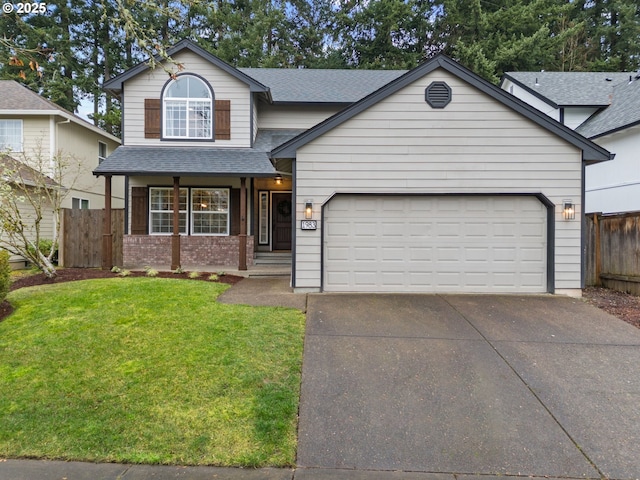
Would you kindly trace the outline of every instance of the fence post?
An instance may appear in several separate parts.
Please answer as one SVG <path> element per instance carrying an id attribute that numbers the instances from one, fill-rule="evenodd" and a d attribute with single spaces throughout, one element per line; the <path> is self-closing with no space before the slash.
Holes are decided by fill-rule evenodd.
<path id="1" fill-rule="evenodd" d="M 102 270 L 110 270 L 113 266 L 113 239 L 111 222 L 112 194 L 111 183 L 112 179 L 111 175 L 105 175 L 105 204 L 103 222 L 102 260 Z"/>
<path id="2" fill-rule="evenodd" d="M 594 244 L 595 266 L 595 286 L 602 286 L 602 281 L 600 277 L 602 270 L 601 240 L 600 229 L 600 220 L 602 213 L 598 212 L 593 214 L 594 228 Z"/>

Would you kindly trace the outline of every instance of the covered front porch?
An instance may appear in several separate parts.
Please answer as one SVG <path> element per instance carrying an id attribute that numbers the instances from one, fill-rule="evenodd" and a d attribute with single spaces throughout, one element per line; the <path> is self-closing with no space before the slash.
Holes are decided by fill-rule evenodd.
<path id="1" fill-rule="evenodd" d="M 125 208 L 125 224 L 123 242 L 123 267 L 131 269 L 147 266 L 174 270 L 187 267 L 203 271 L 235 270 L 239 272 L 287 269 L 290 274 L 290 260 L 275 265 L 261 257 L 254 268 L 254 257 L 258 248 L 269 255 L 272 245 L 280 245 L 280 253 L 290 253 L 290 244 L 272 241 L 274 232 L 291 236 L 291 227 L 282 229 L 282 224 L 275 230 L 270 223 L 264 227 L 264 204 L 260 203 L 265 188 L 290 188 L 281 199 L 288 208 L 280 207 L 290 225 L 292 221 L 290 179 L 286 172 L 277 172 L 265 152 L 257 152 L 252 149 L 191 149 L 144 147 L 121 147 L 93 172 L 105 178 L 105 218 L 103 236 L 103 269 L 114 267 L 111 249 L 111 182 L 114 175 L 126 176 L 127 198 Z M 270 207 L 267 222 L 271 222 Z"/>

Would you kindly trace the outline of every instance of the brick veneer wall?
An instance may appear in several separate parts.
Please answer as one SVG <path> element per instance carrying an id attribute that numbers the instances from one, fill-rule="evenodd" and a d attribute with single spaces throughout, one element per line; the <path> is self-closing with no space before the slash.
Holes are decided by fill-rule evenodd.
<path id="1" fill-rule="evenodd" d="M 224 266 L 238 267 L 239 236 L 180 236 L 180 259 L 182 265 Z M 159 266 L 171 264 L 171 236 L 125 235 L 123 239 L 123 260 L 124 266 L 130 268 L 148 265 Z M 246 262 L 248 266 L 253 265 L 254 243 L 254 236 L 247 236 Z"/>

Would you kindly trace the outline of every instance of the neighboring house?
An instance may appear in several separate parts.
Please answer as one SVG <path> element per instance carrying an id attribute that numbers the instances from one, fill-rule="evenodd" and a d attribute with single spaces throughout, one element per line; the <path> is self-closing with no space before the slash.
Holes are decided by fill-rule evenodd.
<path id="1" fill-rule="evenodd" d="M 342 70 L 266 69 L 236 69 L 186 40 L 168 51 L 183 68 L 175 78 L 142 64 L 105 83 L 105 88 L 123 100 L 123 144 L 94 171 L 105 178 L 106 192 L 113 177 L 126 176 L 129 184 L 124 256 L 125 266 L 160 265 L 234 266 L 245 270 L 259 251 L 292 252 L 292 285 L 297 291 L 566 293 L 579 295 L 582 284 L 582 220 L 582 174 L 584 164 L 609 160 L 609 152 L 441 55 L 408 72 Z"/>
<path id="2" fill-rule="evenodd" d="M 612 213 L 640 211 L 640 76 L 635 73 L 587 72 L 508 72 L 502 79 L 501 87 L 517 97 L 564 124 L 615 154 L 615 159 L 611 162 L 587 166 L 585 178 L 585 213 L 599 212 Z"/>
<path id="3" fill-rule="evenodd" d="M 70 158 L 67 180 L 62 186 L 69 190 L 62 206 L 64 208 L 86 208 L 99 209 L 104 208 L 104 184 L 92 174 L 92 170 L 121 144 L 119 139 L 109 134 L 42 97 L 17 82 L 3 79 L 0 83 L 0 152 L 9 154 L 13 159 L 31 166 L 46 164 L 45 170 L 52 168 L 57 156 Z M 121 178 L 113 187 L 113 206 L 122 208 L 124 204 L 124 182 Z M 44 220 L 43 231 L 45 238 L 52 238 L 54 225 L 52 215 Z M 51 174 L 50 170 L 41 172 L 45 175 Z M 11 261 L 20 262 L 19 258 L 14 257 Z"/>

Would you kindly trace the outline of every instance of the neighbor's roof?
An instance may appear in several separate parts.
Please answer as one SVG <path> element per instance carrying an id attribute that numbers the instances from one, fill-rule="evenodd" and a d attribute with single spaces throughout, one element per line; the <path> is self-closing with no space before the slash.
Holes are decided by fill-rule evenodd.
<path id="1" fill-rule="evenodd" d="M 393 70 L 301 69 L 249 68 L 238 69 L 270 88 L 273 103 L 318 103 L 349 104 L 357 101 L 405 73 L 407 70 Z"/>
<path id="2" fill-rule="evenodd" d="M 608 151 L 553 119 L 526 103 L 483 79 L 469 70 L 444 55 L 440 54 L 399 77 L 355 103 L 275 149 L 271 153 L 272 158 L 295 158 L 297 149 L 345 122 L 351 118 L 435 70 L 441 68 L 447 71 L 542 127 L 582 150 L 583 160 L 593 162 L 609 160 L 612 156 Z"/>
<path id="3" fill-rule="evenodd" d="M 138 175 L 161 176 L 225 176 L 272 177 L 277 173 L 269 158 L 268 152 L 273 148 L 299 134 L 302 130 L 263 130 L 258 133 L 254 148 L 155 146 L 120 146 L 92 172 L 96 175 Z"/>
<path id="4" fill-rule="evenodd" d="M 6 116 L 51 115 L 57 115 L 102 135 L 116 142 L 121 143 L 119 139 L 80 117 L 45 98 L 16 81 L 12 80 L 0 80 L 0 115 Z"/>
<path id="5" fill-rule="evenodd" d="M 506 72 L 501 81 L 509 80 L 524 88 L 534 95 L 550 104 L 555 108 L 567 106 L 608 106 L 611 102 L 611 96 L 615 86 L 629 81 L 630 76 L 635 76 L 635 73 L 605 72 Z"/>
<path id="6" fill-rule="evenodd" d="M 21 162 L 6 154 L 0 155 L 0 176 L 5 182 L 20 183 L 33 186 L 39 185 L 52 188 L 60 186 L 57 182 L 33 168 Z"/>
<path id="7" fill-rule="evenodd" d="M 614 87 L 611 105 L 592 116 L 575 130 L 581 134 L 589 138 L 594 138 L 609 134 L 636 125 L 640 125 L 640 80 L 632 80 L 632 82 L 626 81 Z"/>

